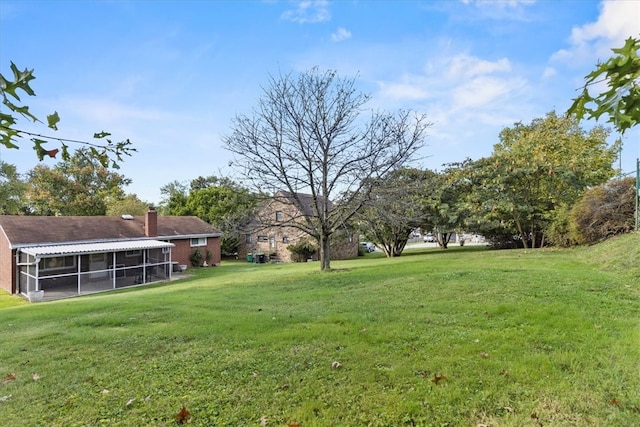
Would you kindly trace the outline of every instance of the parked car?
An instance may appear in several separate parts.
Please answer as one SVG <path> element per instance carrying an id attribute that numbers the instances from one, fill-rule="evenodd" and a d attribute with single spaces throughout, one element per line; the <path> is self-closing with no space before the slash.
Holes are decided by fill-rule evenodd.
<path id="1" fill-rule="evenodd" d="M 368 252 L 374 252 L 376 249 L 376 245 L 370 242 L 361 242 L 360 245 Z"/>
<path id="2" fill-rule="evenodd" d="M 424 242 L 435 242 L 435 238 L 432 233 L 426 233 L 423 238 Z"/>

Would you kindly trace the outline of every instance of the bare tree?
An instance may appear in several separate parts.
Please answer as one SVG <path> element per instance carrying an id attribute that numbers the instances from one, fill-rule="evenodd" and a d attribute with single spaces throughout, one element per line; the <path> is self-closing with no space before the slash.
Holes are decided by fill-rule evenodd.
<path id="1" fill-rule="evenodd" d="M 283 199 L 305 214 L 304 220 L 296 219 L 279 225 L 300 228 L 317 241 L 320 253 L 321 271 L 330 269 L 330 236 L 344 226 L 360 208 L 368 191 L 367 183 L 405 165 L 423 145 L 426 129 L 430 126 L 425 116 L 406 111 L 391 113 L 372 112 L 369 120 L 362 120 L 363 107 L 371 97 L 356 90 L 355 78 L 340 78 L 335 71 L 319 71 L 317 67 L 297 75 L 287 74 L 270 77 L 252 117 L 240 115 L 233 120 L 232 133 L 224 139 L 225 146 L 236 156 L 233 164 L 256 192 L 283 190 L 290 196 Z"/>

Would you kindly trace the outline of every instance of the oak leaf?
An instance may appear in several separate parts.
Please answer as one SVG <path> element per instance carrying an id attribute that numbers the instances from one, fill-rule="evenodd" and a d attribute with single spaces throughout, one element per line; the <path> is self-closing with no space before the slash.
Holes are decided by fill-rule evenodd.
<path id="1" fill-rule="evenodd" d="M 175 416 L 177 422 L 179 423 L 183 423 L 187 421 L 188 421 L 190 415 L 191 415 L 189 410 L 188 410 L 184 404 L 183 405 L 181 409 Z"/>
<path id="2" fill-rule="evenodd" d="M 440 381 L 447 379 L 448 378 L 444 375 L 440 374 L 434 374 L 434 377 L 430 380 L 433 382 L 437 385 L 438 385 Z"/>
<path id="3" fill-rule="evenodd" d="M 16 380 L 17 377 L 15 373 L 9 373 L 11 374 L 7 374 L 1 383 L 3 385 Z"/>

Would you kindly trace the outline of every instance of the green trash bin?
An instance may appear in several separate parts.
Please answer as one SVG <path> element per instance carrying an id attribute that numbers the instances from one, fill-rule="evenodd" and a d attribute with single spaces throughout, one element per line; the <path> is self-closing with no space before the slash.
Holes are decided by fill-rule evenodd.
<path id="1" fill-rule="evenodd" d="M 247 262 L 253 262 L 253 255 L 252 253 L 248 253 L 247 256 Z"/>

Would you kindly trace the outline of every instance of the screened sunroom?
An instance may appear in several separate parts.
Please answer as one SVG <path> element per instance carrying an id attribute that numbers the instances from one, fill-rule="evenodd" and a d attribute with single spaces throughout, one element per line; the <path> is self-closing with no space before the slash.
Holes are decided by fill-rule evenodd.
<path id="1" fill-rule="evenodd" d="M 51 300 L 111 290 L 162 281 L 170 280 L 172 270 L 171 253 L 172 243 L 153 240 L 134 240 L 126 241 L 26 247 L 21 248 L 16 252 L 17 262 L 18 291 L 32 301 Z"/>

